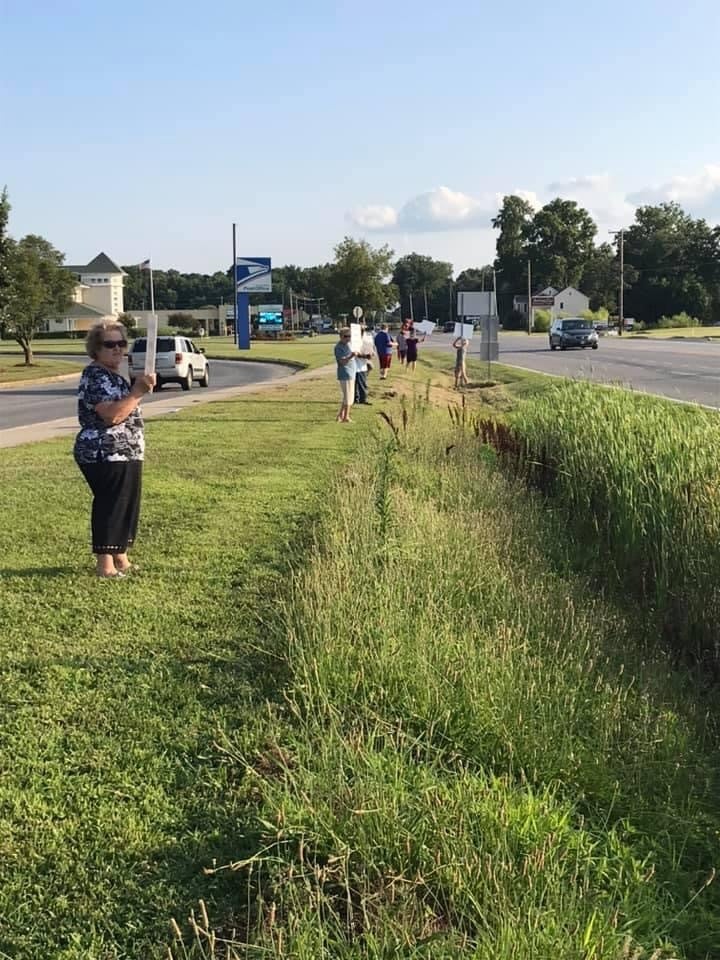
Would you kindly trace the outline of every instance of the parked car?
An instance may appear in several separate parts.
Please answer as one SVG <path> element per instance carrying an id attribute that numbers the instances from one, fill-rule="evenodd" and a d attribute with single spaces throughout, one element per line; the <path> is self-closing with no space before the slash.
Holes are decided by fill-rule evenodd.
<path id="1" fill-rule="evenodd" d="M 455 321 L 445 321 L 443 328 L 443 332 L 450 333 L 454 332 L 455 325 Z"/>
<path id="2" fill-rule="evenodd" d="M 550 349 L 555 350 L 558 346 L 562 350 L 573 347 L 598 349 L 598 335 L 591 320 L 577 318 L 562 318 L 554 320 L 549 330 L 549 341 Z"/>
<path id="3" fill-rule="evenodd" d="M 183 390 L 190 390 L 196 380 L 201 387 L 209 387 L 210 375 L 209 363 L 203 350 L 197 347 L 189 338 L 182 336 L 159 336 L 157 341 L 155 371 L 157 380 L 156 389 L 158 390 L 166 383 L 179 383 Z M 135 340 L 128 358 L 130 381 L 134 382 L 133 373 L 144 371 L 147 339 L 142 337 Z"/>
<path id="4" fill-rule="evenodd" d="M 594 328 L 600 338 L 601 337 L 607 335 L 609 328 L 609 324 L 602 322 L 597 322 L 594 324 Z"/>

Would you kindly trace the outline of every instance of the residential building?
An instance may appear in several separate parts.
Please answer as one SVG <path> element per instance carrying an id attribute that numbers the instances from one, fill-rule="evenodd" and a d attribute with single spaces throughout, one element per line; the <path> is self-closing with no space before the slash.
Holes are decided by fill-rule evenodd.
<path id="1" fill-rule="evenodd" d="M 543 297 L 544 301 L 542 305 L 535 305 L 535 309 L 546 309 L 552 312 L 553 317 L 564 316 L 578 316 L 584 311 L 589 309 L 589 298 L 574 287 L 569 286 L 559 290 L 553 287 L 548 287 L 533 292 L 533 299 Z M 528 309 L 528 295 L 513 296 L 513 310 L 526 314 Z"/>
<path id="2" fill-rule="evenodd" d="M 47 324 L 48 332 L 84 332 L 99 321 L 116 319 L 124 310 L 123 292 L 125 272 L 102 251 L 88 265 L 66 265 L 65 268 L 77 277 L 77 282 L 70 305 L 62 317 L 49 318 Z"/>

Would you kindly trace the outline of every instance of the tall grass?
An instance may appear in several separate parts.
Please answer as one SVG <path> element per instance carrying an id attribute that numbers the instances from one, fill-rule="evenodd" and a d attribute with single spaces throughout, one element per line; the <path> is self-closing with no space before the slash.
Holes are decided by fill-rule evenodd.
<path id="1" fill-rule="evenodd" d="M 543 546 L 549 532 L 538 503 L 510 487 L 492 466 L 479 466 L 475 438 L 458 427 L 450 438 L 447 419 L 415 411 L 381 441 L 382 455 L 370 450 L 335 493 L 311 563 L 297 576 L 289 603 L 267 627 L 269 642 L 285 644 L 292 680 L 287 693 L 287 721 L 269 724 L 266 750 L 258 755 L 228 743 L 229 758 L 244 771 L 244 791 L 255 797 L 262 840 L 255 854 L 234 865 L 245 906 L 242 928 L 221 951 L 208 919 L 196 926 L 196 948 L 176 943 L 173 956 L 388 958 L 478 958 L 482 960 L 608 960 L 675 957 L 708 960 L 720 950 L 720 903 L 711 872 L 720 855 L 716 737 L 702 702 L 664 660 L 637 653 L 644 625 L 592 596 L 583 581 L 549 572 Z"/>
<path id="2" fill-rule="evenodd" d="M 520 444 L 519 460 L 524 473 L 556 496 L 555 506 L 591 551 L 599 551 L 606 557 L 617 579 L 656 612 L 666 636 L 680 648 L 719 664 L 718 625 L 720 619 L 720 419 L 715 412 L 672 404 L 663 400 L 595 387 L 581 382 L 563 381 L 531 403 L 521 404 L 510 418 Z"/>

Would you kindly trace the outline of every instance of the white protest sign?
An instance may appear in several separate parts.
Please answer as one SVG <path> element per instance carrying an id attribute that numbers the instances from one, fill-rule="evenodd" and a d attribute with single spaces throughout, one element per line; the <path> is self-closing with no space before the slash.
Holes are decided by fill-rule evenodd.
<path id="1" fill-rule="evenodd" d="M 461 337 L 468 339 L 472 339 L 473 333 L 473 324 L 456 322 L 454 329 L 454 338 Z"/>
<path id="2" fill-rule="evenodd" d="M 149 316 L 147 324 L 146 339 L 145 366 L 144 370 L 145 374 L 151 374 L 155 372 L 156 353 L 157 345 L 158 321 L 157 315 L 153 313 Z"/>
<path id="3" fill-rule="evenodd" d="M 431 321 L 423 321 L 414 323 L 414 329 L 422 334 L 426 336 L 430 336 L 434 332 L 436 325 Z"/>
<path id="4" fill-rule="evenodd" d="M 360 324 L 350 324 L 350 331 L 351 335 L 350 342 L 350 348 L 353 352 L 358 353 L 362 352 L 362 329 Z"/>

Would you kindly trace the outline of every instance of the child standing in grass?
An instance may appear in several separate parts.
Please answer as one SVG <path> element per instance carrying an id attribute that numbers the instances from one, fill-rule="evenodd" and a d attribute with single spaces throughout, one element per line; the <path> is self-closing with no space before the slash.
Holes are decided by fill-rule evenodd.
<path id="1" fill-rule="evenodd" d="M 458 389 L 460 381 L 465 386 L 469 382 L 466 371 L 466 359 L 469 343 L 468 339 L 461 337 L 457 337 L 453 343 L 453 347 L 456 351 L 456 357 L 454 373 L 455 379 L 455 389 Z"/>
<path id="2" fill-rule="evenodd" d="M 407 368 L 412 371 L 415 371 L 418 354 L 418 344 L 425 341 L 425 337 L 419 338 L 413 327 L 408 332 L 406 341 L 407 355 Z"/>

